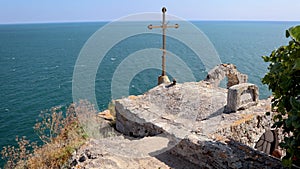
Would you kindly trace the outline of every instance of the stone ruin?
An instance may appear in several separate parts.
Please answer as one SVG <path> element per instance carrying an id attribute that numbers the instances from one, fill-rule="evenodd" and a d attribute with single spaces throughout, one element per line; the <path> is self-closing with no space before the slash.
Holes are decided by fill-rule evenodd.
<path id="1" fill-rule="evenodd" d="M 162 84 L 141 95 L 116 100 L 116 126 L 117 130 L 126 135 L 137 138 L 150 137 L 164 137 L 169 140 L 167 147 L 161 147 L 161 150 L 152 150 L 157 153 L 163 150 L 180 157 L 202 168 L 282 168 L 280 160 L 258 151 L 253 148 L 259 138 L 266 130 L 271 128 L 272 122 L 271 117 L 264 114 L 270 110 L 270 100 L 259 100 L 258 87 L 253 84 L 247 83 L 247 75 L 238 72 L 235 66 L 231 64 L 221 64 L 208 73 L 207 77 L 204 81 L 179 84 L 167 88 L 168 84 Z M 226 76 L 228 79 L 227 89 L 218 87 L 220 83 Z"/>
<path id="2" fill-rule="evenodd" d="M 257 150 L 254 148 L 263 133 L 271 129 L 272 123 L 271 116 L 266 116 L 265 113 L 271 111 L 271 104 L 270 99 L 264 100 L 259 100 L 258 87 L 253 84 L 247 83 L 247 75 L 239 73 L 234 65 L 230 64 L 222 64 L 210 71 L 206 79 L 199 82 L 177 83 L 174 85 L 166 84 L 162 84 L 141 95 L 119 99 L 115 101 L 116 119 L 116 129 L 130 140 L 120 136 L 101 140 L 94 140 L 79 152 L 78 161 L 83 157 L 95 156 L 94 161 L 92 158 L 84 162 L 84 167 L 96 167 L 100 162 L 103 168 L 147 168 L 215 168 L 219 169 L 262 168 L 283 168 L 279 159 Z M 220 88 L 219 83 L 227 76 L 228 78 L 228 89 Z"/>
<path id="3" fill-rule="evenodd" d="M 237 110 L 249 108 L 250 106 L 254 106 L 258 103 L 259 95 L 259 91 L 257 86 L 253 84 L 247 83 L 248 77 L 246 74 L 242 74 L 237 70 L 235 65 L 231 64 L 221 64 L 219 65 L 218 65 L 210 71 L 209 72 L 205 80 L 205 81 L 210 82 L 211 85 L 215 87 L 219 86 L 221 81 L 227 77 L 228 80 L 227 85 L 228 92 L 227 97 L 227 104 L 224 111 L 228 113 L 232 112 L 236 112 Z"/>
<path id="4" fill-rule="evenodd" d="M 243 84 L 239 84 L 232 86 L 228 89 L 227 100 L 227 104 L 225 108 L 225 112 L 229 113 L 232 112 L 236 112 L 237 110 L 244 109 L 248 108 L 257 104 L 259 99 L 259 91 L 257 86 L 253 84 L 247 83 L 241 83 Z"/>
<path id="5" fill-rule="evenodd" d="M 218 87 L 219 86 L 221 81 L 227 77 L 228 79 L 227 88 L 230 88 L 231 86 L 243 83 L 246 83 L 248 79 L 248 76 L 245 74 L 240 73 L 236 68 L 236 66 L 232 64 L 222 64 L 218 65 L 210 71 L 209 71 L 207 76 L 205 80 L 206 81 L 210 82 L 214 87 Z"/>

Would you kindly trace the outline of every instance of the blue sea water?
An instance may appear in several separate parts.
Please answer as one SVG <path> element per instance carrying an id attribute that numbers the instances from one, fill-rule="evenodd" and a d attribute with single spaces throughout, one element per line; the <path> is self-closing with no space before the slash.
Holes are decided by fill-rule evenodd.
<path id="1" fill-rule="evenodd" d="M 65 23 L 0 25 L 0 147 L 10 144 L 14 144 L 15 135 L 24 136 L 31 140 L 37 139 L 32 128 L 40 112 L 55 106 L 66 106 L 72 102 L 72 78 L 75 63 L 81 49 L 90 36 L 96 31 L 107 23 L 103 22 L 97 23 Z M 285 39 L 285 30 L 292 26 L 299 24 L 299 22 L 258 22 L 228 21 L 193 21 L 192 23 L 202 30 L 210 40 L 215 47 L 223 63 L 234 63 L 241 72 L 248 74 L 249 78 L 249 82 L 257 84 L 260 88 L 260 98 L 267 98 L 270 94 L 267 87 L 261 84 L 261 79 L 267 71 L 268 64 L 263 62 L 261 56 L 270 54 L 272 50 L 288 43 L 289 39 Z M 148 45 L 154 48 L 160 48 L 161 44 L 161 37 L 156 35 L 151 35 L 147 34 L 129 38 L 123 41 L 110 50 L 101 63 L 96 78 L 96 95 L 99 108 L 103 110 L 111 99 L 110 84 L 113 73 L 119 63 L 137 48 Z M 200 80 L 204 78 L 206 74 L 205 69 L 201 61 L 196 59 L 197 57 L 185 46 L 174 40 L 168 39 L 167 49 L 179 55 L 184 55 L 184 61 L 195 73 L 196 80 Z M 140 94 L 155 86 L 157 77 L 161 70 L 151 69 L 141 71 L 131 82 L 130 87 L 130 94 Z M 118 52 L 118 56 L 114 55 Z"/>

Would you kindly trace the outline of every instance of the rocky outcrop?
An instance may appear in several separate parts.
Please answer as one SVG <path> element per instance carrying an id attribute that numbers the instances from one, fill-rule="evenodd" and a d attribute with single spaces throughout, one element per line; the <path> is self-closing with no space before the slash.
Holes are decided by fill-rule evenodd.
<path id="1" fill-rule="evenodd" d="M 70 162 L 72 168 L 132 168 L 159 168 L 163 169 L 176 168 L 184 169 L 203 168 L 258 168 L 282 168 L 280 160 L 258 151 L 252 148 L 262 133 L 266 130 L 270 128 L 271 124 L 270 116 L 265 115 L 264 111 L 270 110 L 270 100 L 259 101 L 258 105 L 246 110 L 242 110 L 235 113 L 218 115 L 198 122 L 194 122 L 194 127 L 184 138 L 173 141 L 170 135 L 161 134 L 151 137 L 146 137 L 135 139 L 123 136 L 111 137 L 99 140 L 91 140 L 74 153 L 73 159 Z"/>
<path id="2" fill-rule="evenodd" d="M 221 64 L 217 66 L 210 71 L 209 71 L 207 76 L 205 80 L 206 81 L 210 82 L 214 87 L 218 87 L 219 86 L 221 81 L 227 77 L 228 81 L 227 86 L 227 88 L 229 88 L 234 85 L 236 85 L 242 83 L 246 83 L 248 79 L 248 76 L 245 74 L 240 73 L 236 68 L 236 66 L 232 64 Z"/>
<path id="3" fill-rule="evenodd" d="M 225 169 L 230 168 L 234 169 L 239 168 L 283 168 L 280 160 L 262 152 L 257 151 L 253 147 L 263 133 L 267 130 L 271 129 L 272 123 L 271 116 L 266 116 L 264 112 L 269 112 L 271 103 L 270 99 L 264 100 L 258 100 L 258 88 L 253 84 L 245 83 L 247 80 L 247 76 L 237 72 L 235 66 L 230 64 L 221 64 L 209 73 L 208 77 L 205 81 L 184 83 L 162 84 L 139 96 L 131 96 L 121 99 L 115 101 L 116 119 L 116 129 L 124 135 L 120 136 L 111 137 L 99 140 L 91 140 L 84 146 L 74 153 L 73 159 L 69 162 L 73 168 L 217 168 Z M 217 87 L 224 76 L 228 76 L 228 90 Z M 102 112 L 101 117 L 106 119 L 107 115 Z M 225 107 L 227 111 L 232 113 L 224 113 Z"/>
<path id="4" fill-rule="evenodd" d="M 271 117 L 264 114 L 270 110 L 270 100 L 258 100 L 258 95 L 256 85 L 246 83 L 232 86 L 231 88 L 238 94 L 236 98 L 241 100 L 235 102 L 236 108 L 235 113 L 223 114 L 224 108 L 227 104 L 227 90 L 221 88 L 215 87 L 207 81 L 201 81 L 174 85 L 169 88 L 167 84 L 163 84 L 152 89 L 143 95 L 116 100 L 117 124 L 117 129 L 126 134 L 137 137 L 142 137 L 154 135 L 163 136 L 167 140 L 168 144 L 155 151 L 156 155 L 162 153 L 167 152 L 186 160 L 202 168 L 282 168 L 280 160 L 258 151 L 253 148 L 255 143 L 266 130 L 271 128 Z"/>
<path id="5" fill-rule="evenodd" d="M 102 119 L 110 121 L 114 121 L 115 119 L 115 117 L 111 114 L 110 110 L 106 110 L 102 112 L 100 112 L 98 113 L 98 117 L 102 118 Z"/>

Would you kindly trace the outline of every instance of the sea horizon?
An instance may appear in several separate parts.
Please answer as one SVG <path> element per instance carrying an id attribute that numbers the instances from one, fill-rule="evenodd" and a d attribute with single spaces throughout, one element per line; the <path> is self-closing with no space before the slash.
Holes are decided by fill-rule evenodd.
<path id="1" fill-rule="evenodd" d="M 0 114 L 0 147 L 10 144 L 14 144 L 15 135 L 24 135 L 31 140 L 38 140 L 32 128 L 40 112 L 59 106 L 65 107 L 72 103 L 72 80 L 74 67 L 79 54 L 86 41 L 98 30 L 110 22 L 99 21 L 95 22 L 34 23 L 0 24 L 0 79 L 1 83 Z M 259 86 L 261 99 L 266 99 L 271 93 L 266 86 L 261 83 L 261 79 L 267 71 L 268 63 L 264 62 L 261 56 L 268 55 L 275 49 L 288 43 L 289 39 L 285 37 L 285 30 L 300 23 L 296 21 L 218 21 L 214 20 L 204 21 L 190 21 L 207 36 L 216 49 L 222 62 L 235 64 L 240 72 L 248 75 L 250 82 Z M 148 34 L 131 37 L 115 45 L 103 60 L 98 71 L 95 84 L 96 95 L 100 111 L 106 109 L 111 97 L 110 85 L 113 73 L 118 66 L 126 57 L 140 49 L 161 47 L 161 36 Z M 178 42 L 167 38 L 167 49 L 181 57 L 194 72 L 197 81 L 205 78 L 205 70 L 198 58 L 190 49 Z M 140 94 L 156 86 L 157 80 L 160 70 L 143 70 L 132 81 L 129 86 L 130 94 Z"/>
<path id="2" fill-rule="evenodd" d="M 120 22 L 140 22 L 157 21 L 161 21 L 160 19 L 146 20 L 139 20 L 125 21 L 127 20 L 121 21 L 117 19 L 115 20 L 103 20 L 97 21 L 99 20 L 95 20 L 85 21 L 87 20 L 81 21 L 50 21 L 24 22 L 16 22 L 0 23 L 0 25 L 27 25 L 42 24 L 66 24 L 71 23 L 69 24 L 76 23 L 101 23 Z M 192 19 L 190 20 L 186 20 L 184 21 L 191 22 L 254 22 L 252 23 L 261 22 L 272 22 L 285 23 L 283 22 L 292 23 L 300 23 L 300 20 L 296 21 L 298 20 L 204 20 L 196 20 Z M 177 20 L 173 20 L 171 21 L 175 21 Z"/>

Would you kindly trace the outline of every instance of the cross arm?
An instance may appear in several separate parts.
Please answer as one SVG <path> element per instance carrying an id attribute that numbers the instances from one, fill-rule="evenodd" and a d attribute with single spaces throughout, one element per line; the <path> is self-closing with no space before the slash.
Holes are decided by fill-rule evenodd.
<path id="1" fill-rule="evenodd" d="M 151 24 L 149 26 L 148 24 L 148 29 L 150 29 L 150 30 L 154 28 L 162 28 L 162 24 L 161 26 L 155 26 Z"/>
<path id="2" fill-rule="evenodd" d="M 174 24 L 176 25 L 167 25 L 166 28 L 179 28 L 179 24 Z"/>
<path id="3" fill-rule="evenodd" d="M 151 24 L 149 26 L 148 24 L 148 29 L 150 29 L 150 30 L 154 28 L 164 28 L 162 29 L 169 28 L 179 28 L 179 25 L 178 24 L 172 25 L 168 25 L 164 24 L 159 26 L 155 26 Z"/>

